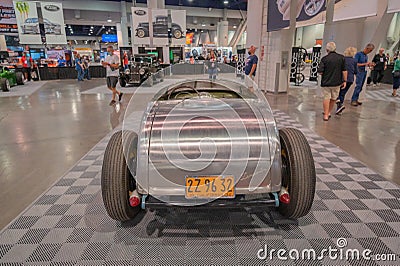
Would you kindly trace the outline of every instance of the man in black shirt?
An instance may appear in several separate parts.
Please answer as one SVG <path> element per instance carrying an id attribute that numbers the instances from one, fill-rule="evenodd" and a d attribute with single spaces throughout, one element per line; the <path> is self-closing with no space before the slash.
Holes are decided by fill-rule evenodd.
<path id="1" fill-rule="evenodd" d="M 372 61 L 374 66 L 373 70 L 371 74 L 372 76 L 373 86 L 377 86 L 377 83 L 380 83 L 384 75 L 384 70 L 386 70 L 387 60 L 385 53 L 384 55 L 384 50 L 385 49 L 381 48 L 379 49 L 379 53 L 375 55 Z"/>
<path id="2" fill-rule="evenodd" d="M 324 111 L 323 116 L 324 114 L 323 120 L 328 121 L 331 115 L 330 115 L 340 91 L 340 88 L 345 87 L 347 78 L 347 73 L 344 56 L 336 53 L 336 45 L 333 41 L 326 44 L 326 50 L 328 54 L 322 58 L 318 69 L 318 73 L 322 75 L 321 82 L 321 86 L 323 90 L 324 97 L 323 106 Z"/>

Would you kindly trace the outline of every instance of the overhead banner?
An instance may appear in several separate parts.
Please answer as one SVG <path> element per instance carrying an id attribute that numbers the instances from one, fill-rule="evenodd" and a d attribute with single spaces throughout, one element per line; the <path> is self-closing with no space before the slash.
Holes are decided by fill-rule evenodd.
<path id="1" fill-rule="evenodd" d="M 171 22 L 172 20 L 171 27 L 171 33 L 172 45 L 182 45 L 182 46 L 186 44 L 186 10 L 171 10 Z"/>
<path id="2" fill-rule="evenodd" d="M 13 2 L 17 23 L 20 42 L 22 44 L 42 44 L 39 28 L 38 17 L 37 11 L 36 2 L 20 1 L 15 1 Z"/>
<path id="3" fill-rule="evenodd" d="M 15 12 L 12 0 L 2 0 L 0 3 L 0 33 L 18 33 L 18 29 Z"/>
<path id="4" fill-rule="evenodd" d="M 291 0 L 278 0 L 276 1 L 268 1 L 268 15 L 267 32 L 276 31 L 288 27 L 290 24 L 290 4 Z M 305 0 L 298 0 L 296 15 L 297 21 L 306 21 L 311 19 L 317 15 L 321 12 L 325 10 L 325 0 L 317 0 L 313 1 Z"/>
<path id="5" fill-rule="evenodd" d="M 333 21 L 339 21 L 360 18 L 373 16 L 377 16 L 378 4 L 378 0 L 369 0 L 367 5 L 365 0 L 336 0 L 335 3 L 334 16 Z M 313 1 L 309 0 L 298 0 L 297 21 L 296 26 L 299 27 L 318 24 L 325 23 L 326 19 L 326 0 L 317 0 Z M 267 31 L 276 31 L 288 27 L 290 23 L 290 0 L 279 0 L 277 1 L 269 1 L 268 20 Z M 400 0 L 391 0 L 399 4 Z"/>
<path id="6" fill-rule="evenodd" d="M 153 45 L 168 45 L 168 29 L 169 31 L 168 24 L 168 10 L 164 9 L 152 9 L 151 12 L 152 16 L 153 40 Z"/>
<path id="7" fill-rule="evenodd" d="M 149 31 L 150 31 L 149 26 L 149 12 L 148 8 L 134 7 L 132 7 L 132 14 L 133 38 L 133 45 L 143 45 L 147 44 L 148 45 L 150 44 Z"/>
<path id="8" fill-rule="evenodd" d="M 65 30 L 64 23 L 63 11 L 61 3 L 51 2 L 41 2 L 41 8 L 43 19 L 45 31 L 46 39 L 47 44 L 65 44 L 67 43 Z"/>
<path id="9" fill-rule="evenodd" d="M 389 0 L 388 4 L 388 8 L 387 12 L 389 13 L 400 12 L 400 1 L 398 0 Z"/>

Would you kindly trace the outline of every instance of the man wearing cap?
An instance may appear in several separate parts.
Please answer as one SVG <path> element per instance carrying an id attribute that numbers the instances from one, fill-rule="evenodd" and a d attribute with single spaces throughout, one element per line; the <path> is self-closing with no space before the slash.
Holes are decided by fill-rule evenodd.
<path id="1" fill-rule="evenodd" d="M 253 80 L 256 73 L 257 64 L 258 62 L 258 58 L 255 54 L 256 48 L 255 46 L 251 45 L 249 49 L 249 55 L 246 60 L 245 67 L 245 74 Z"/>

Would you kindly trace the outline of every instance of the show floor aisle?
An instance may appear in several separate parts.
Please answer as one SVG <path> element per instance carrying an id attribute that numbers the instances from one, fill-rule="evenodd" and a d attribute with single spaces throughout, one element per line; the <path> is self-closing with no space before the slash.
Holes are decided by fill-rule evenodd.
<path id="1" fill-rule="evenodd" d="M 105 79 L 93 79 L 89 81 L 79 82 L 75 80 L 61 80 L 42 82 L 30 82 L 23 86 L 12 87 L 10 92 L 0 92 L 0 203 L 0 229 L 5 226 L 81 158 L 114 127 L 119 124 L 123 117 L 123 107 L 117 112 L 112 107 L 108 106 L 111 96 L 99 94 L 93 95 L 82 95 L 82 92 L 100 86 L 105 86 Z M 130 100 L 130 94 L 124 96 L 122 106 Z"/>
<path id="2" fill-rule="evenodd" d="M 112 220 L 106 215 L 101 196 L 100 183 L 100 173 L 103 155 L 110 134 L 99 143 L 63 177 L 0 233 L 0 265 L 7 265 L 364 265 L 400 265 L 400 187 L 388 181 L 331 143 L 305 128 L 281 111 L 275 111 L 278 126 L 290 126 L 300 128 L 306 135 L 312 148 L 317 170 L 317 189 L 312 211 L 305 217 L 295 220 L 283 219 L 275 210 L 250 212 L 243 209 L 233 211 L 223 210 L 209 211 L 189 210 L 171 210 L 164 212 L 144 213 L 131 222 L 121 224 Z M 296 249 L 301 253 L 305 249 L 314 249 L 318 255 L 322 249 L 338 248 L 337 244 L 343 246 L 342 250 L 355 249 L 362 251 L 369 248 L 373 254 L 396 254 L 396 261 L 383 262 L 359 260 L 330 260 L 328 255 L 319 261 L 282 261 L 275 255 L 272 261 L 257 259 L 257 253 L 267 245 L 269 249 Z"/>

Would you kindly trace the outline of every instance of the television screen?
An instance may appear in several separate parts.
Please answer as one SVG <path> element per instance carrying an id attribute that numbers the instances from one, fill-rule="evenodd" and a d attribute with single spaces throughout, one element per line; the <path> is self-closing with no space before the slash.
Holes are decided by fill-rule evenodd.
<path id="1" fill-rule="evenodd" d="M 118 41 L 117 36 L 118 35 L 104 34 L 102 36 L 102 42 L 116 42 Z"/>

